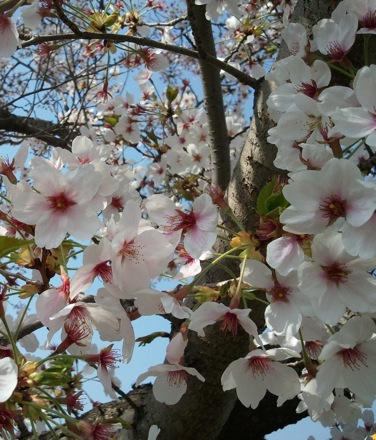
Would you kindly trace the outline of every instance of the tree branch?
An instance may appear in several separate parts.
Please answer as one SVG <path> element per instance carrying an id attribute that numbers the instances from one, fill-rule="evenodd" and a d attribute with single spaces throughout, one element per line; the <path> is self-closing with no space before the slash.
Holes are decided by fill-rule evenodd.
<path id="1" fill-rule="evenodd" d="M 34 137 L 52 146 L 59 147 L 66 149 L 70 148 L 70 143 L 78 133 L 66 126 L 55 124 L 46 120 L 15 115 L 11 113 L 8 109 L 2 108 L 0 111 L 0 131 L 7 132 L 21 133 L 30 137 Z"/>
<path id="2" fill-rule="evenodd" d="M 187 56 L 196 59 L 201 59 L 201 55 L 196 51 L 182 47 L 163 43 L 142 37 L 137 37 L 129 35 L 108 34 L 89 32 L 83 32 L 78 35 L 74 33 L 68 33 L 52 35 L 43 35 L 35 37 L 21 44 L 21 48 L 25 48 L 49 42 L 56 42 L 70 40 L 104 40 L 116 43 L 132 43 L 140 46 L 144 46 L 156 48 L 164 50 L 181 55 Z M 258 82 L 247 74 L 241 71 L 209 54 L 206 54 L 203 61 L 220 69 L 225 71 L 235 77 L 240 82 L 251 87 L 255 87 Z"/>
<path id="3" fill-rule="evenodd" d="M 213 184 L 220 186 L 222 190 L 226 190 L 230 179 L 230 166 L 229 139 L 227 131 L 220 74 L 220 69 L 205 62 L 208 56 L 216 58 L 216 52 L 211 24 L 205 17 L 205 6 L 197 6 L 193 0 L 187 0 L 188 15 L 191 25 L 196 47 L 199 55 L 199 59 L 205 104 L 205 108 L 208 120 L 211 154 L 211 158 L 213 166 L 212 180 Z"/>

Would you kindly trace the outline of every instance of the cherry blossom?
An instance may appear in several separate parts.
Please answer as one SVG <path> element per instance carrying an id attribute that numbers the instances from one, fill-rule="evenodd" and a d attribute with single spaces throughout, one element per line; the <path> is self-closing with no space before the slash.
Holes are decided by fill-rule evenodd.
<path id="1" fill-rule="evenodd" d="M 205 335 L 203 328 L 216 322 L 221 322 L 221 331 L 230 331 L 235 337 L 238 332 L 238 326 L 241 325 L 245 331 L 251 335 L 261 344 L 255 323 L 249 317 L 251 310 L 249 309 L 240 309 L 230 308 L 221 303 L 210 302 L 206 302 L 197 309 L 190 318 L 189 329 L 197 332 L 199 336 L 204 337 Z"/>
<path id="2" fill-rule="evenodd" d="M 124 291 L 126 296 L 129 292 L 135 292 L 144 288 L 149 287 L 151 279 L 159 275 L 166 269 L 175 248 L 163 234 L 149 227 L 145 230 L 140 229 L 141 211 L 137 203 L 130 199 L 126 204 L 121 218 L 118 224 L 118 231 L 113 238 L 111 248 L 111 254 L 113 277 L 114 284 Z"/>
<path id="3" fill-rule="evenodd" d="M 79 293 L 84 291 L 90 287 L 94 281 L 94 279 L 98 276 L 105 282 L 112 282 L 112 270 L 109 264 L 110 260 L 110 243 L 105 236 L 98 245 L 91 245 L 86 248 L 83 254 L 83 264 L 77 271 L 71 280 L 70 291 L 70 298 L 72 299 L 76 297 Z"/>
<path id="4" fill-rule="evenodd" d="M 325 345 L 319 358 L 321 362 L 317 376 L 317 390 L 319 394 L 324 397 L 330 394 L 333 388 L 348 388 L 358 397 L 368 403 L 373 402 L 376 392 L 376 385 L 372 378 L 374 377 L 376 367 L 375 334 L 376 328 L 372 319 L 366 316 L 357 316 L 352 318 L 335 334 L 330 337 L 327 344 Z"/>
<path id="5" fill-rule="evenodd" d="M 321 320 L 329 324 L 336 324 L 344 313 L 347 307 L 356 312 L 376 312 L 376 299 L 374 294 L 376 282 L 368 273 L 376 264 L 376 260 L 365 260 L 354 257 L 347 253 L 343 246 L 341 234 L 327 231 L 326 233 L 316 235 L 312 244 L 312 261 L 303 262 L 298 270 L 300 282 L 299 286 L 304 295 L 310 298 L 315 311 Z"/>
<path id="6" fill-rule="evenodd" d="M 319 21 L 316 26 L 314 26 L 313 31 L 318 50 L 322 53 L 329 56 L 333 60 L 338 61 L 342 61 L 355 42 L 355 36 L 358 26 L 358 21 L 356 16 L 352 13 L 337 17 L 336 20 L 332 19 L 324 19 Z"/>
<path id="7" fill-rule="evenodd" d="M 277 273 L 273 276 L 271 270 L 265 265 L 255 260 L 251 260 L 247 263 L 243 279 L 254 287 L 257 288 L 265 289 L 270 302 L 265 311 L 265 320 L 268 328 L 278 335 L 286 335 L 287 338 L 295 335 L 299 330 L 302 320 L 302 312 L 307 306 L 304 296 L 297 287 L 297 275 L 296 271 L 290 271 L 285 277 Z"/>
<path id="8" fill-rule="evenodd" d="M 136 386 L 139 386 L 148 376 L 156 376 L 155 382 L 153 384 L 153 394 L 156 400 L 162 403 L 166 403 L 168 405 L 173 405 L 178 402 L 187 390 L 187 382 L 188 374 L 196 377 L 204 383 L 205 379 L 195 368 L 190 367 L 186 367 L 176 364 L 160 364 L 149 368 L 148 371 L 140 375 L 136 382 Z"/>
<path id="9" fill-rule="evenodd" d="M 290 183 L 284 187 L 283 194 L 291 204 L 280 216 L 281 222 L 285 224 L 283 229 L 298 234 L 309 234 L 321 232 L 335 223 L 339 227 L 346 223 L 356 227 L 360 226 L 370 219 L 376 207 L 376 195 L 375 188 L 368 188 L 361 180 L 361 174 L 356 165 L 346 160 L 333 158 L 326 163 L 320 171 L 312 170 L 303 171 L 295 173 Z"/>
<path id="10" fill-rule="evenodd" d="M 151 220 L 161 226 L 168 231 L 173 231 L 182 230 L 184 235 L 184 247 L 189 254 L 194 258 L 199 259 L 202 253 L 210 250 L 216 239 L 217 214 L 217 210 L 208 194 L 203 194 L 194 200 L 192 206 L 192 210 L 188 213 L 176 208 L 173 202 L 165 196 L 160 195 L 156 195 L 149 198 L 145 205 Z"/>
<path id="11" fill-rule="evenodd" d="M 339 131 L 344 135 L 354 139 L 365 137 L 368 145 L 376 147 L 376 94 L 375 90 L 376 82 L 376 64 L 369 67 L 365 66 L 358 72 L 354 84 L 354 88 L 356 95 L 361 107 L 338 108 L 333 114 L 332 117 L 335 125 L 334 129 Z"/>
<path id="12" fill-rule="evenodd" d="M 264 351 L 258 349 L 250 352 L 245 358 L 241 358 L 234 361 L 227 367 L 222 376 L 221 381 L 224 392 L 235 388 L 238 398 L 244 406 L 254 409 L 258 407 L 260 401 L 265 395 L 267 390 L 273 394 L 286 399 L 291 399 L 297 395 L 300 391 L 299 375 L 293 369 L 277 361 L 288 359 L 291 357 L 299 357 L 299 355 L 291 350 L 285 349 L 275 349 Z"/>
<path id="13" fill-rule="evenodd" d="M 88 164 L 67 173 L 63 174 L 54 168 L 49 166 L 38 167 L 30 171 L 29 175 L 33 180 L 34 187 L 38 192 L 20 190 L 18 186 L 12 191 L 13 215 L 16 219 L 31 225 L 35 225 L 35 240 L 37 245 L 49 249 L 58 247 L 64 239 L 67 233 L 83 240 L 90 238 L 100 226 L 96 211 L 98 205 L 92 206 L 92 201 L 98 190 L 100 182 L 100 178 L 92 166 Z"/>

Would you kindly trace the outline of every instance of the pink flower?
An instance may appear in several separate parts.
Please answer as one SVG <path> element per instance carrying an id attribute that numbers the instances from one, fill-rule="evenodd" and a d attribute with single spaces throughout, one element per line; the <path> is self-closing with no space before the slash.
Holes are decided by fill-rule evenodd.
<path id="1" fill-rule="evenodd" d="M 276 361 L 288 359 L 290 357 L 300 357 L 297 353 L 288 349 L 276 349 L 264 351 L 257 349 L 249 353 L 245 358 L 241 358 L 234 361 L 227 367 L 222 376 L 221 381 L 224 392 L 235 388 L 238 398 L 244 406 L 249 407 L 256 408 L 265 395 L 267 390 L 273 394 L 284 399 L 291 399 L 297 395 L 300 391 L 300 386 L 299 377 L 295 370 Z"/>
<path id="2" fill-rule="evenodd" d="M 92 201 L 98 190 L 101 178 L 92 166 L 88 164 L 63 174 L 52 166 L 39 166 L 30 171 L 29 175 L 33 180 L 33 186 L 38 191 L 22 191 L 17 187 L 12 190 L 13 216 L 18 220 L 30 225 L 35 225 L 35 241 L 38 246 L 50 249 L 58 247 L 68 233 L 82 240 L 89 239 L 101 225 L 96 213 L 97 205 L 92 206 Z"/>
<path id="3" fill-rule="evenodd" d="M 182 230 L 184 235 L 184 247 L 189 254 L 194 258 L 199 259 L 202 253 L 210 250 L 216 239 L 217 216 L 218 218 L 217 210 L 211 198 L 208 194 L 202 194 L 193 202 L 191 211 L 187 213 L 177 209 L 174 203 L 166 197 L 161 195 L 155 195 L 149 198 L 145 205 L 151 220 L 161 226 L 166 230 L 171 232 L 174 231 Z"/>
<path id="4" fill-rule="evenodd" d="M 16 50 L 19 42 L 18 37 L 18 32 L 14 22 L 11 18 L 4 15 L 0 13 L 0 58 L 4 57 L 9 58 Z"/>

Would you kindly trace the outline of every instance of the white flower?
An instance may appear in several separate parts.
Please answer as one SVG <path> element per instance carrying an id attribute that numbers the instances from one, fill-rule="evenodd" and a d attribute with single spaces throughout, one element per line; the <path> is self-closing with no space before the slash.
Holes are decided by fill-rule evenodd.
<path id="1" fill-rule="evenodd" d="M 368 145 L 373 147 L 376 146 L 376 65 L 371 65 L 370 67 L 366 66 L 359 71 L 354 81 L 354 87 L 356 95 L 361 107 L 338 108 L 333 114 L 332 118 L 335 125 L 334 130 L 341 132 L 342 134 L 351 138 L 357 139 L 365 137 Z"/>
<path id="2" fill-rule="evenodd" d="M 100 182 L 100 175 L 89 163 L 64 174 L 51 166 L 38 166 L 29 172 L 29 176 L 33 178 L 33 186 L 39 192 L 31 191 L 24 191 L 15 186 L 12 192 L 13 215 L 16 219 L 30 225 L 35 225 L 35 241 L 38 246 L 50 249 L 58 247 L 68 233 L 82 240 L 89 239 L 99 228 L 101 224 L 97 217 L 96 209 L 98 208 L 98 204 L 93 204 L 93 200 L 97 193 Z"/>
<path id="3" fill-rule="evenodd" d="M 16 364 L 13 359 L 9 357 L 4 358 L 0 359 L 0 402 L 4 402 L 8 400 L 11 396 L 17 385 L 18 379 L 18 368 Z"/>
<path id="4" fill-rule="evenodd" d="M 291 271 L 285 276 L 276 273 L 274 278 L 271 271 L 267 266 L 256 260 L 251 260 L 247 263 L 244 275 L 244 280 L 256 288 L 265 289 L 270 303 L 266 308 L 265 313 L 265 320 L 268 328 L 278 335 L 284 335 L 287 337 L 293 337 L 298 331 L 302 321 L 302 315 L 301 310 L 305 305 L 305 299 L 300 291 L 297 287 L 297 276 L 296 271 Z"/>
<path id="5" fill-rule="evenodd" d="M 291 399 L 297 395 L 300 391 L 299 375 L 291 368 L 276 361 L 284 360 L 290 357 L 299 357 L 299 355 L 291 350 L 285 349 L 278 349 L 263 351 L 258 349 L 249 353 L 245 358 L 241 358 L 234 361 L 227 367 L 222 376 L 221 381 L 224 392 L 225 391 L 236 388 L 237 395 L 242 404 L 247 407 L 257 408 L 260 402 L 265 395 L 267 390 L 277 396 L 287 399 Z"/>
<path id="6" fill-rule="evenodd" d="M 151 279 L 159 275 L 165 270 L 175 248 L 163 234 L 153 229 L 147 229 L 143 230 L 139 229 L 141 218 L 141 211 L 137 202 L 130 200 L 126 203 L 121 219 L 118 224 L 119 230 L 114 237 L 112 241 L 111 253 L 112 261 L 113 281 L 115 285 L 124 291 L 125 298 L 130 293 L 149 287 Z"/>
<path id="7" fill-rule="evenodd" d="M 281 36 L 285 41 L 291 54 L 298 57 L 304 57 L 306 54 L 306 50 L 308 43 L 306 28 L 302 24 L 298 23 L 289 23 L 286 29 L 281 32 Z"/>
<path id="8" fill-rule="evenodd" d="M 319 359 L 322 362 L 316 377 L 317 381 L 317 390 L 318 394 L 324 397 L 329 395 L 334 388 L 348 388 L 358 397 L 368 403 L 372 403 L 375 397 L 376 391 L 376 383 L 374 379 L 376 372 L 376 341 L 375 336 L 376 328 L 375 324 L 371 318 L 364 316 L 361 317 L 357 316 L 352 318 L 343 326 L 339 332 L 331 336 L 323 349 Z"/>
<path id="9" fill-rule="evenodd" d="M 139 376 L 136 382 L 136 386 L 139 386 L 148 376 L 156 376 L 156 379 L 153 385 L 153 392 L 155 399 L 162 403 L 165 403 L 169 405 L 174 405 L 179 401 L 187 389 L 187 380 L 188 374 L 193 375 L 203 382 L 205 381 L 205 378 L 194 368 L 185 367 L 177 364 L 160 364 L 149 368 L 148 371 Z"/>
<path id="10" fill-rule="evenodd" d="M 197 332 L 199 336 L 204 337 L 205 335 L 203 328 L 209 325 L 211 325 L 218 321 L 221 322 L 221 330 L 224 331 L 226 330 L 231 332 L 235 336 L 237 333 L 239 323 L 243 328 L 244 330 L 255 338 L 261 343 L 257 332 L 257 328 L 254 322 L 249 317 L 250 309 L 232 309 L 221 303 L 210 302 L 206 302 L 197 309 L 190 318 L 189 329 Z"/>
<path id="11" fill-rule="evenodd" d="M 334 224 L 339 228 L 346 222 L 355 227 L 360 226 L 370 219 L 376 209 L 376 193 L 375 188 L 368 188 L 361 180 L 361 173 L 355 164 L 347 160 L 333 158 L 326 163 L 320 171 L 312 170 L 301 171 L 294 174 L 291 182 L 283 188 L 284 197 L 292 204 L 280 215 L 280 221 L 285 224 L 283 229 L 298 234 L 313 234 L 322 232 L 328 227 Z"/>
<path id="12" fill-rule="evenodd" d="M 358 26 L 358 22 L 357 18 L 354 14 L 350 13 L 337 18 L 337 20 L 329 19 L 324 19 L 319 21 L 316 26 L 313 27 L 313 31 L 318 50 L 325 55 L 328 55 L 332 60 L 341 61 L 351 48 L 355 41 L 355 37 Z"/>
<path id="13" fill-rule="evenodd" d="M 154 195 L 149 198 L 145 205 L 151 220 L 169 232 L 182 230 L 185 235 L 184 242 L 184 249 L 194 258 L 199 259 L 202 253 L 210 250 L 216 239 L 216 231 L 218 215 L 217 209 L 213 203 L 211 197 L 207 194 L 203 194 L 194 200 L 191 211 L 186 213 L 176 208 L 175 204 L 169 199 L 162 195 Z"/>
<path id="14" fill-rule="evenodd" d="M 376 260 L 364 260 L 354 257 L 347 253 L 342 244 L 341 233 L 329 232 L 315 236 L 312 246 L 312 261 L 302 263 L 298 270 L 300 280 L 299 285 L 300 289 L 311 301 L 313 307 L 319 318 L 328 324 L 336 324 L 344 313 L 347 307 L 356 312 L 376 312 L 375 280 L 367 272 L 376 266 Z"/>

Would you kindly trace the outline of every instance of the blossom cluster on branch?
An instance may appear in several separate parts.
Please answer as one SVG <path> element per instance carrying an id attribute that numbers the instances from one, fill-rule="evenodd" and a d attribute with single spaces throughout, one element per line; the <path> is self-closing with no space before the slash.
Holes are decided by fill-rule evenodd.
<path id="1" fill-rule="evenodd" d="M 109 68 L 101 88 L 93 87 L 96 104 L 92 119 L 98 126 L 81 127 L 81 135 L 74 138 L 71 149 L 50 147 L 28 161 L 28 140 L 22 143 L 14 160 L 0 159 L 2 182 L 0 221 L 1 292 L 0 297 L 0 430 L 5 439 L 17 435 L 21 420 L 27 419 L 34 434 L 39 430 L 36 420 L 52 431 L 57 416 L 65 420 L 64 433 L 75 438 L 102 438 L 128 426 L 121 420 L 92 424 L 74 419 L 81 407 L 79 383 L 83 373 L 72 373 L 77 359 L 94 368 L 109 397 L 117 398 L 114 368 L 119 361 L 130 362 L 136 340 L 131 322 L 144 316 L 162 315 L 178 324 L 168 344 L 165 363 L 154 366 L 138 377 L 137 386 L 150 376 L 157 376 L 152 388 L 155 399 L 168 405 L 177 404 L 188 388 L 188 376 L 204 383 L 203 373 L 187 364 L 184 355 L 191 331 L 203 339 L 208 325 L 237 337 L 241 333 L 249 334 L 249 351 L 229 364 L 220 378 L 223 392 L 234 389 L 242 405 L 255 409 L 268 391 L 278 397 L 278 406 L 298 395 L 298 412 L 308 411 L 312 419 L 332 428 L 333 439 L 346 435 L 359 440 L 376 432 L 370 413 L 364 411 L 365 427 L 357 427 L 363 409 L 371 407 L 376 397 L 376 280 L 372 274 L 376 266 L 376 189 L 373 166 L 361 166 L 376 154 L 376 65 L 371 63 L 370 40 L 376 32 L 376 2 L 372 0 L 342 0 L 330 17 L 317 22 L 310 37 L 300 23 L 287 23 L 291 10 L 287 5 L 278 15 L 285 27 L 281 34 L 292 55 L 276 62 L 266 77 L 276 85 L 268 100 L 268 112 L 275 124 L 267 139 L 279 149 L 274 164 L 289 177 L 272 179 L 260 192 L 257 205 L 260 221 L 255 231 L 246 230 L 227 203 L 225 192 L 211 182 L 212 163 L 207 117 L 186 81 L 180 88 L 168 85 L 161 97 L 152 79 L 155 71 L 168 70 L 171 56 L 154 49 L 129 46 L 123 64 L 141 67 L 136 78 L 143 95 L 137 103 L 131 94 L 112 96 L 109 90 Z M 131 35 L 146 36 L 151 27 L 132 11 L 123 16 L 120 10 L 80 13 L 68 4 L 34 2 L 23 10 L 24 25 L 35 28 L 35 15 L 46 18 L 51 11 L 80 38 L 84 31 L 115 34 L 126 27 Z M 252 25 L 249 17 L 256 14 L 253 4 L 196 0 L 197 5 L 206 5 L 206 18 L 214 20 L 227 11 L 227 33 L 235 36 L 233 66 L 258 79 L 266 72 L 251 56 L 243 62 L 249 44 L 261 43 L 262 4 Z M 9 57 L 20 43 L 10 7 L 0 10 L 0 55 Z M 225 117 L 234 160 L 238 155 L 246 123 L 237 113 Z M 41 359 L 33 354 L 40 345 L 35 335 L 22 333 L 32 319 L 48 329 L 47 344 L 48 355 Z M 86 46 L 91 56 L 115 53 L 122 46 L 102 38 Z M 229 279 L 210 288 L 202 282 L 207 274 L 218 266 L 225 267 Z M 7 309 L 7 301 L 17 294 L 24 307 L 16 323 Z M 252 316 L 252 305 L 257 301 L 264 305 L 265 328 L 257 328 Z M 157 290 L 159 277 L 173 278 L 181 283 L 171 291 Z M 236 260 L 240 267 L 238 274 L 225 266 L 226 260 Z M 94 333 L 109 344 L 100 350 L 93 342 Z M 226 250 L 218 254 L 213 248 L 216 240 L 227 243 Z M 219 214 L 232 220 L 232 228 L 217 223 Z M 177 37 L 167 31 L 162 36 L 170 45 Z M 89 294 L 95 281 L 102 284 L 94 296 Z M 160 430 L 153 424 L 149 438 L 156 438 Z M 273 4 L 265 21 L 280 10 Z M 125 149 L 130 148 L 137 159 L 126 158 Z M 162 5 L 149 2 L 151 9 L 163 9 Z M 113 347 L 118 342 L 122 353 Z"/>

